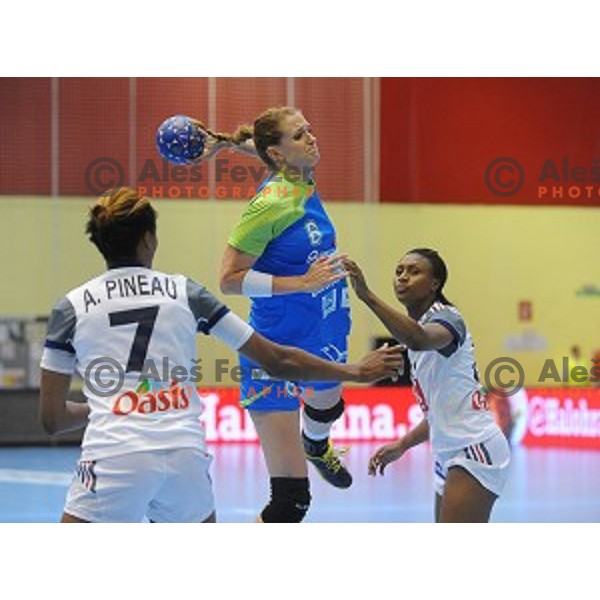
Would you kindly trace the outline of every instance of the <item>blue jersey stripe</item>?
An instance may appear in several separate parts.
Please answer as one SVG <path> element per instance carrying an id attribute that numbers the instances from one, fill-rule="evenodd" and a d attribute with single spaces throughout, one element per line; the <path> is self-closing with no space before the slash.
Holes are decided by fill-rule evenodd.
<path id="1" fill-rule="evenodd" d="M 66 343 L 49 340 L 47 339 L 44 345 L 47 348 L 60 350 L 68 352 L 75 355 L 75 349 L 70 343 Z"/>

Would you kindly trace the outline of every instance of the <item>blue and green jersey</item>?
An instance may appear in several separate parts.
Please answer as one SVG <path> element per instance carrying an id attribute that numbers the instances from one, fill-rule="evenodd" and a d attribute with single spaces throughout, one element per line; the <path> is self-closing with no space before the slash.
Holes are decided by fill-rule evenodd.
<path id="1" fill-rule="evenodd" d="M 295 276 L 304 274 L 316 258 L 336 253 L 336 231 L 323 207 L 314 183 L 290 182 L 279 174 L 266 181 L 248 206 L 228 240 L 230 245 L 241 251 L 259 257 L 252 269 L 277 276 Z M 346 281 L 341 280 L 316 293 L 296 293 L 263 298 L 253 298 L 249 323 L 259 332 L 278 342 L 309 348 L 327 344 L 332 336 L 347 336 L 350 328 L 348 289 Z"/>

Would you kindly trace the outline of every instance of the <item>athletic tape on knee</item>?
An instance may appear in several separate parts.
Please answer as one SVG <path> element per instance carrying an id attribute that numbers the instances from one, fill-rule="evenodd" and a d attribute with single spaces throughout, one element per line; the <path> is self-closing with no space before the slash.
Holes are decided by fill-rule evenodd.
<path id="1" fill-rule="evenodd" d="M 305 415 L 315 422 L 324 423 L 331 423 L 338 419 L 343 413 L 345 404 L 343 398 L 340 398 L 339 402 L 329 409 L 318 409 L 310 405 L 305 402 L 304 407 L 304 411 Z"/>
<path id="2" fill-rule="evenodd" d="M 271 485 L 271 499 L 261 514 L 262 521 L 266 523 L 288 523 L 301 522 L 306 514 L 310 505 L 311 498 L 308 478 L 289 478 L 275 477 L 270 479 Z"/>

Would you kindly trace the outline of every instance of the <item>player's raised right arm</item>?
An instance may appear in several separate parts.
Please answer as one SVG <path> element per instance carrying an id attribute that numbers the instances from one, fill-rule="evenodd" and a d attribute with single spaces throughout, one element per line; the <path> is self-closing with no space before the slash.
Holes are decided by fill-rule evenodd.
<path id="1" fill-rule="evenodd" d="M 201 129 L 205 136 L 204 149 L 201 156 L 197 160 L 197 162 L 210 159 L 223 150 L 227 149 L 256 157 L 258 156 L 252 137 L 252 127 L 248 125 L 242 125 L 232 134 L 215 132 L 204 125 L 204 123 L 196 119 L 191 119 L 196 126 Z"/>
<path id="2" fill-rule="evenodd" d="M 394 337 L 399 342 L 406 345 L 409 349 L 419 351 L 441 349 L 452 343 L 453 337 L 449 330 L 439 323 L 429 323 L 422 326 L 409 316 L 401 313 L 386 303 L 369 288 L 362 270 L 354 261 L 346 258 L 343 262 L 348 273 L 351 284 L 359 299 L 365 303 Z"/>

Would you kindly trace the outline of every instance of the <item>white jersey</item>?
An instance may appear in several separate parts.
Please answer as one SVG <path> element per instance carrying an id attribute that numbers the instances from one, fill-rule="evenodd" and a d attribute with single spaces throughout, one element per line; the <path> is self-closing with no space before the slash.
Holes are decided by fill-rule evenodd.
<path id="1" fill-rule="evenodd" d="M 47 370 L 72 375 L 76 370 L 84 380 L 84 392 L 89 404 L 90 416 L 82 444 L 82 460 L 93 460 L 144 450 L 191 447 L 205 449 L 205 434 L 200 422 L 202 404 L 197 389 L 200 376 L 200 365 L 196 358 L 196 332 L 211 333 L 236 350 L 248 340 L 254 331 L 204 288 L 183 275 L 170 275 L 140 266 L 127 266 L 111 269 L 68 293 L 55 307 L 50 318 L 41 367 Z"/>
<path id="2" fill-rule="evenodd" d="M 430 308 L 419 320 L 419 324 L 438 323 L 447 328 L 453 335 L 453 343 L 439 350 L 419 351 L 408 350 L 414 392 L 428 422 L 433 452 L 455 450 L 487 440 L 499 430 L 487 406 L 478 377 L 473 350 L 473 342 L 460 313 L 455 307 L 436 302 Z"/>

